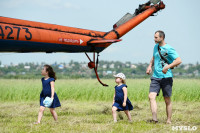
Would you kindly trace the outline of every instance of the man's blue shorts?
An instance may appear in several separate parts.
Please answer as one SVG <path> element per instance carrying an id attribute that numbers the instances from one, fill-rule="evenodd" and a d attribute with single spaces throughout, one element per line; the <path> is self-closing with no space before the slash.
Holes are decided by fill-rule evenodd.
<path id="1" fill-rule="evenodd" d="M 171 97 L 172 93 L 172 89 L 173 81 L 172 77 L 166 78 L 159 78 L 151 77 L 151 81 L 150 88 L 149 92 L 156 92 L 158 97 L 159 93 L 160 93 L 160 89 L 162 89 L 163 95 L 165 97 Z"/>

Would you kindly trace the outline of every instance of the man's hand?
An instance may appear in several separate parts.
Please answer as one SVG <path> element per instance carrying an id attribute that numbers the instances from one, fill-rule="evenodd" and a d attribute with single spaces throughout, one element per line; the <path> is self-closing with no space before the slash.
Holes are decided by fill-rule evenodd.
<path id="1" fill-rule="evenodd" d="M 126 105 L 126 102 L 123 102 L 123 107 L 127 106 Z"/>
<path id="2" fill-rule="evenodd" d="M 177 66 L 182 63 L 181 58 L 179 57 L 177 58 L 173 61 L 174 62 L 168 65 L 163 68 L 162 72 L 165 74 L 167 73 L 168 69 L 173 68 Z"/>
<path id="3" fill-rule="evenodd" d="M 170 68 L 168 64 L 167 66 L 164 67 L 162 71 L 165 75 L 166 74 L 169 68 Z"/>
<path id="4" fill-rule="evenodd" d="M 146 71 L 146 74 L 150 75 L 152 71 L 152 69 L 149 65 Z"/>

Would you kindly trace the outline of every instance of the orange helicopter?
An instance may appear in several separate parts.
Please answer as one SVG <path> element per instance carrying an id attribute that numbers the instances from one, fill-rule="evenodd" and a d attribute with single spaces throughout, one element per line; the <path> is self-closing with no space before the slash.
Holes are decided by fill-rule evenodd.
<path id="1" fill-rule="evenodd" d="M 90 69 L 94 69 L 97 78 L 100 83 L 104 86 L 109 86 L 106 84 L 102 83 L 99 77 L 97 72 L 98 64 L 98 57 L 100 52 L 101 52 L 113 43 L 121 41 L 120 38 L 147 18 L 155 13 L 160 10 L 166 8 L 163 2 L 159 0 L 151 0 L 146 3 L 141 5 L 136 9 L 134 14 L 128 13 L 120 19 L 117 23 L 113 25 L 113 29 L 108 32 L 103 32 L 84 29 L 70 27 L 44 23 L 17 19 L 4 17 L 0 17 L 0 52 L 18 52 L 22 53 L 29 52 L 44 52 L 48 53 L 57 52 L 70 52 L 72 53 L 85 52 L 85 53 L 89 60 L 88 66 Z M 90 58 L 86 52 L 93 52 L 93 62 Z M 97 59 L 94 57 L 97 52 Z"/>

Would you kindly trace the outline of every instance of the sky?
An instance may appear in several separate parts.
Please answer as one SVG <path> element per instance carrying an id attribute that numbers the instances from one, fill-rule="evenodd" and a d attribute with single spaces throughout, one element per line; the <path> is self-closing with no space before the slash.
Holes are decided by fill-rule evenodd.
<path id="1" fill-rule="evenodd" d="M 166 35 L 165 41 L 176 49 L 183 62 L 183 64 L 200 62 L 199 50 L 200 48 L 199 40 L 200 34 L 200 7 L 199 9 L 200 1 L 198 0 L 162 0 L 166 4 L 166 8 L 156 14 L 158 16 L 152 16 L 147 19 L 121 38 L 121 42 L 113 44 L 100 53 L 99 60 L 116 61 L 124 62 L 129 61 L 133 63 L 148 63 L 153 55 L 154 39 L 154 33 L 158 30 L 163 30 Z M 147 0 L 128 0 L 124 1 L 120 0 L 103 0 L 99 1 L 95 0 L 0 0 L 0 16 L 15 18 L 34 21 L 55 24 L 86 29 L 101 31 L 105 32 L 110 31 L 115 23 L 128 12 L 132 14 L 139 5 L 147 2 Z M 3 64 L 33 62 L 44 62 L 50 64 L 56 62 L 58 63 L 63 62 L 67 63 L 72 60 L 80 62 L 87 62 L 88 60 L 84 53 L 54 53 L 50 54 L 42 53 L 0 53 L 0 62 Z"/>

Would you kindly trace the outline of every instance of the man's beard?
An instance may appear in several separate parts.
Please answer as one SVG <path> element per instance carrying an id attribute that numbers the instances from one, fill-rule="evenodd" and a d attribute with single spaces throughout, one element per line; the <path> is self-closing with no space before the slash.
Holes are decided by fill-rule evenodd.
<path id="1" fill-rule="evenodd" d="M 163 42 L 161 41 L 155 41 L 156 45 L 158 42 L 159 44 Z"/>

